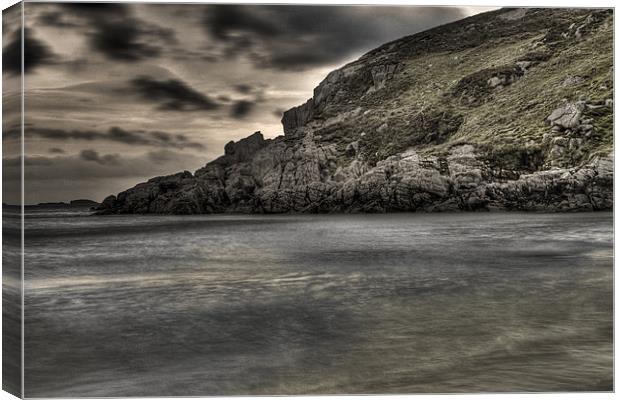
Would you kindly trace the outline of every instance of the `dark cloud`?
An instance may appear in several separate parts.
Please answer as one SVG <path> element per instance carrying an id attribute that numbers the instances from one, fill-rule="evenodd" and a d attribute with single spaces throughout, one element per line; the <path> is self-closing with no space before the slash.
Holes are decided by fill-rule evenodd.
<path id="1" fill-rule="evenodd" d="M 136 61 L 160 55 L 160 49 L 145 42 L 140 42 L 139 39 L 142 34 L 138 26 L 134 25 L 131 21 L 112 21 L 99 24 L 99 30 L 92 36 L 91 40 L 94 48 L 112 59 L 124 61 Z"/>
<path id="2" fill-rule="evenodd" d="M 119 61 L 132 62 L 139 61 L 160 55 L 164 46 L 176 43 L 174 31 L 159 26 L 134 17 L 131 5 L 114 3 L 65 3 L 59 5 L 63 13 L 69 14 L 74 19 L 69 19 L 52 11 L 42 15 L 39 19 L 40 23 L 56 27 L 79 26 L 86 29 L 86 34 L 94 50 L 98 51 L 110 59 Z"/>
<path id="3" fill-rule="evenodd" d="M 165 132 L 157 131 L 153 131 L 151 134 L 160 141 L 168 143 L 172 141 L 174 137 L 170 134 Z"/>
<path id="4" fill-rule="evenodd" d="M 243 94 L 247 94 L 252 93 L 253 89 L 253 88 L 251 85 L 247 84 L 238 84 L 233 86 L 236 91 Z"/>
<path id="5" fill-rule="evenodd" d="M 27 28 L 24 31 L 24 70 L 27 74 L 42 65 L 55 63 L 55 55 L 46 44 L 33 36 L 31 30 Z M 3 48 L 3 71 L 13 74 L 17 74 L 21 73 L 22 64 L 22 55 L 21 30 L 17 30 L 13 34 L 9 44 Z"/>
<path id="6" fill-rule="evenodd" d="M 240 100 L 235 102 L 232 106 L 231 111 L 231 115 L 233 118 L 240 119 L 246 116 L 251 113 L 255 105 L 255 103 L 248 100 Z"/>
<path id="7" fill-rule="evenodd" d="M 136 145 L 158 147 L 182 149 L 188 148 L 199 149 L 205 149 L 204 145 L 200 143 L 191 141 L 186 137 L 182 135 L 176 135 L 158 131 L 131 131 L 116 127 L 111 127 L 105 132 L 93 130 L 71 130 L 35 127 L 30 127 L 25 130 L 26 137 L 38 137 L 46 139 L 65 141 L 72 140 L 99 141 L 99 140 L 116 142 L 131 145 Z M 7 133 L 13 136 L 20 133 L 16 131 L 11 131 Z"/>
<path id="8" fill-rule="evenodd" d="M 253 101 L 257 103 L 262 102 L 266 100 L 265 95 L 265 91 L 268 85 L 261 83 L 253 85 L 244 83 L 240 83 L 242 84 L 237 84 L 233 85 L 233 89 L 237 92 L 244 95 L 249 95 L 253 96 L 254 100 Z"/>
<path id="9" fill-rule="evenodd" d="M 218 108 L 218 104 L 208 96 L 191 88 L 184 82 L 178 79 L 158 80 L 148 76 L 142 76 L 129 81 L 133 87 L 145 100 L 158 103 L 161 110 L 184 111 L 213 110 Z"/>
<path id="10" fill-rule="evenodd" d="M 118 127 L 111 127 L 105 135 L 105 136 L 111 140 L 127 144 L 138 145 L 148 145 L 152 141 L 147 137 L 140 133 L 126 130 Z"/>
<path id="11" fill-rule="evenodd" d="M 54 147 L 49 149 L 48 152 L 52 154 L 64 154 L 65 152 L 64 150 L 60 148 Z"/>
<path id="12" fill-rule="evenodd" d="M 120 156 L 117 154 L 109 154 L 101 155 L 95 150 L 89 149 L 80 151 L 80 158 L 86 161 L 95 162 L 101 165 L 119 165 Z"/>
<path id="13" fill-rule="evenodd" d="M 286 111 L 283 109 L 279 108 L 273 111 L 273 115 L 277 117 L 278 118 L 282 118 L 283 114 Z"/>
<path id="14" fill-rule="evenodd" d="M 207 26 L 212 35 L 219 39 L 227 40 L 231 38 L 233 32 L 249 32 L 264 37 L 274 37 L 279 36 L 282 32 L 282 27 L 275 23 L 275 20 L 270 18 L 280 11 L 270 6 L 269 15 L 255 13 L 254 11 L 262 10 L 256 7 L 250 8 L 244 6 L 230 5 L 214 5 L 207 12 Z M 248 36 L 247 41 L 251 40 Z"/>
<path id="15" fill-rule="evenodd" d="M 458 8 L 434 7 L 298 6 L 214 5 L 206 6 L 204 21 L 205 28 L 211 37 L 225 46 L 225 54 L 232 56 L 243 54 L 248 55 L 257 66 L 285 69 L 301 69 L 340 62 L 357 53 L 369 50 L 385 42 L 418 32 L 431 27 L 459 19 L 465 15 Z"/>

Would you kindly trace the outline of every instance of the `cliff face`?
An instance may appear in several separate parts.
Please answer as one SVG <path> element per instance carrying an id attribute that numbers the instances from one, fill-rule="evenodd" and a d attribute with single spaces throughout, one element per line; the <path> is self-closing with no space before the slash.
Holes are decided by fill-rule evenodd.
<path id="1" fill-rule="evenodd" d="M 316 88 L 310 101 L 283 114 L 284 135 L 267 141 L 259 132 L 225 147 L 225 154 L 197 171 L 156 178 L 104 200 L 99 213 L 179 213 L 254 212 L 265 213 L 298 212 L 359 212 L 473 210 L 493 209 L 555 211 L 612 209 L 613 203 L 613 15 L 611 10 L 559 9 L 504 9 L 468 18 L 383 45 L 327 76 Z"/>

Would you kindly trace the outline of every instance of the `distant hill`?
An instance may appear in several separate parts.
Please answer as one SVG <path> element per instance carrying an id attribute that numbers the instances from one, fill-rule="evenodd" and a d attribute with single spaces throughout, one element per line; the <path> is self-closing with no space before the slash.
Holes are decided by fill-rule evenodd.
<path id="1" fill-rule="evenodd" d="M 100 203 L 97 202 L 92 200 L 84 199 L 76 199 L 78 200 L 74 200 L 70 201 L 70 205 L 73 206 L 98 206 Z"/>
<path id="2" fill-rule="evenodd" d="M 104 200 L 99 213 L 173 213 L 184 214 L 230 212 L 265 213 L 298 212 L 363 212 L 477 210 L 573 211 L 613 209 L 613 10 L 555 9 L 503 9 L 478 15 L 387 43 L 326 76 L 306 103 L 285 112 L 282 120 L 284 135 L 268 141 L 259 133 L 226 145 L 224 155 L 196 171 L 155 178 Z"/>
<path id="3" fill-rule="evenodd" d="M 68 203 L 64 202 L 50 202 L 38 203 L 37 206 L 58 207 L 95 207 L 101 204 L 93 200 L 83 199 L 78 199 L 76 200 L 72 200 Z"/>

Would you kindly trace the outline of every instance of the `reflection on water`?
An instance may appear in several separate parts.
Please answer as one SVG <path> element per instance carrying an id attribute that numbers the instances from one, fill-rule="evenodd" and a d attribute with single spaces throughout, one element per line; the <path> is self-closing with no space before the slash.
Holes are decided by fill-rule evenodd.
<path id="1" fill-rule="evenodd" d="M 379 393 L 612 390 L 612 215 L 608 213 L 559 215 L 523 214 L 420 214 L 324 216 L 148 216 L 88 217 L 86 213 L 70 215 L 32 209 L 27 216 L 25 290 L 26 396 L 116 396 L 338 393 Z"/>

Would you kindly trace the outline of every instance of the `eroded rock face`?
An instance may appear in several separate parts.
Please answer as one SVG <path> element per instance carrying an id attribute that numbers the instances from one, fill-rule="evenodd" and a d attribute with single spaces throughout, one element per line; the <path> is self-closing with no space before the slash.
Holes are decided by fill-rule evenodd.
<path id="1" fill-rule="evenodd" d="M 261 132 L 255 132 L 255 133 L 237 142 L 232 141 L 226 144 L 224 149 L 227 162 L 232 163 L 236 163 L 249 160 L 253 157 L 256 152 L 267 144 Z"/>
<path id="2" fill-rule="evenodd" d="M 613 207 L 613 155 L 597 158 L 583 167 L 558 168 L 521 175 L 518 179 L 504 182 L 492 181 L 488 168 L 472 145 L 454 146 L 446 158 L 423 157 L 414 150 L 409 150 L 381 161 L 372 166 L 355 158 L 345 166 L 336 167 L 337 152 L 334 146 L 320 144 L 314 139 L 312 131 L 307 131 L 302 141 L 290 144 L 279 138 L 265 146 L 259 146 L 256 137 L 247 142 L 241 141 L 236 145 L 247 145 L 255 151 L 229 164 L 216 160 L 194 174 L 187 172 L 152 179 L 118 195 L 106 198 L 99 209 L 101 213 L 152 213 L 185 214 L 226 212 L 265 213 L 311 212 L 465 211 L 492 210 L 563 211 L 604 210 Z M 224 156 L 237 156 L 236 151 Z"/>
<path id="3" fill-rule="evenodd" d="M 402 69 L 402 64 L 396 63 L 388 63 L 386 64 L 380 64 L 376 65 L 371 68 L 371 74 L 373 83 L 372 90 L 378 90 L 384 88 L 387 82 L 393 78 L 396 73 Z"/>
<path id="4" fill-rule="evenodd" d="M 307 102 L 300 106 L 296 107 L 284 112 L 281 122 L 282 122 L 285 135 L 291 134 L 293 132 L 298 128 L 303 126 L 313 118 L 314 112 L 314 100 L 310 98 Z"/>
<path id="5" fill-rule="evenodd" d="M 302 105 L 293 108 L 283 113 L 282 121 L 285 135 L 294 135 L 297 129 L 305 126 L 329 106 L 340 108 L 349 101 L 350 95 L 359 96 L 383 89 L 389 81 L 393 79 L 403 68 L 403 64 L 389 60 L 379 59 L 370 64 L 366 64 L 359 61 L 352 63 L 330 73 L 314 90 L 312 98 Z M 345 113 L 348 110 L 340 110 Z"/>
<path id="6" fill-rule="evenodd" d="M 557 169 L 545 170 L 522 176 L 517 180 L 504 183 L 492 183 L 487 186 L 485 192 L 487 205 L 493 208 L 502 209 L 532 211 L 584 211 L 611 210 L 613 206 L 613 178 L 611 170 L 613 165 L 613 153 L 605 157 L 599 157 L 581 168 Z"/>

